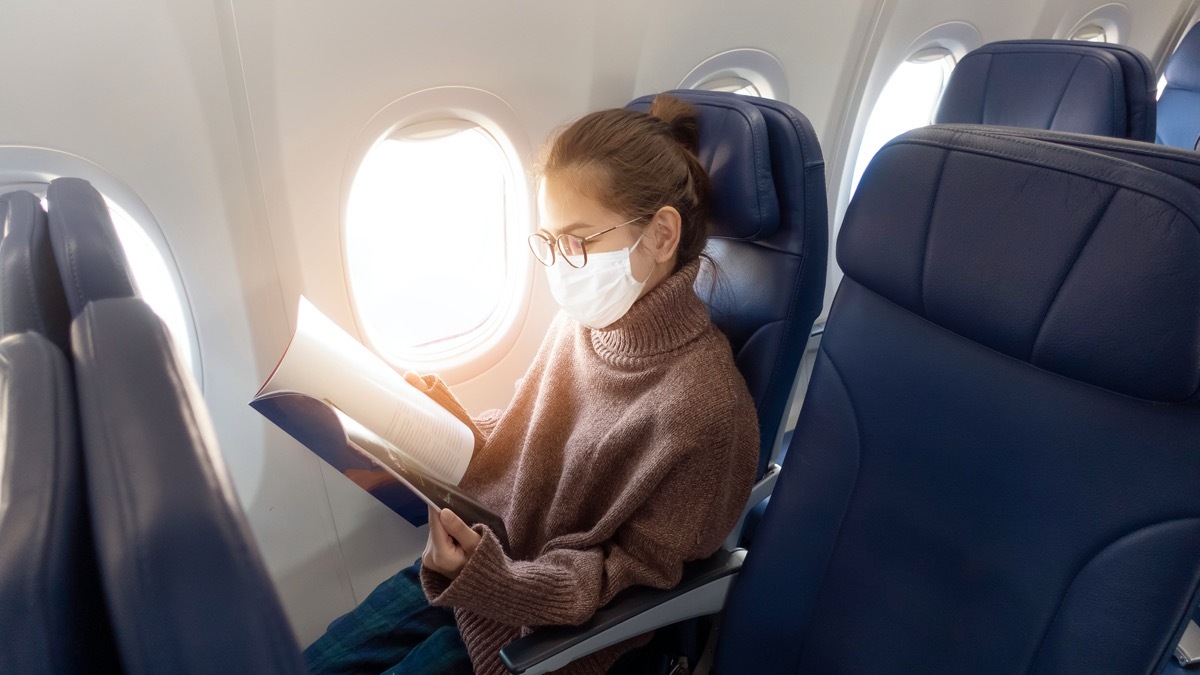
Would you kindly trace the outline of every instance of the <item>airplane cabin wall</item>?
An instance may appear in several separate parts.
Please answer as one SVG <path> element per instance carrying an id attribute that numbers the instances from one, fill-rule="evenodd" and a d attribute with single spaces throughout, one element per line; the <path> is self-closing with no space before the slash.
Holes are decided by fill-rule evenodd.
<path id="1" fill-rule="evenodd" d="M 734 48 L 756 48 L 773 54 L 784 67 L 789 101 L 811 119 L 827 161 L 831 217 L 839 216 L 848 197 L 841 182 L 848 176 L 870 108 L 890 74 L 931 28 L 956 20 L 971 25 L 981 41 L 1060 36 L 1103 2 L 1096 0 L 970 0 L 868 0 L 814 3 L 630 0 L 601 3 L 497 2 L 420 3 L 208 0 L 112 0 L 104 5 L 9 0 L 0 11 L 0 86 L 8 94 L 0 115 L 0 145 L 33 145 L 74 153 L 116 175 L 142 198 L 164 233 L 184 281 L 203 359 L 204 394 L 244 507 L 300 641 L 305 643 L 423 549 L 423 531 L 409 527 L 245 405 L 286 345 L 300 293 L 356 334 L 341 250 L 341 214 L 363 127 L 390 103 L 417 91 L 448 85 L 485 89 L 512 108 L 524 146 L 536 150 L 554 128 L 591 110 L 619 106 L 638 95 L 676 87 L 699 62 Z M 556 310 L 540 273 L 529 262 L 533 283 L 516 346 L 474 377 L 451 382 L 469 410 L 504 406 Z M 1124 2 L 1130 20 L 1121 41 L 1154 57 L 1177 24 L 1195 12 L 1196 0 L 1161 2 Z M 832 265 L 829 298 L 840 278 Z"/>

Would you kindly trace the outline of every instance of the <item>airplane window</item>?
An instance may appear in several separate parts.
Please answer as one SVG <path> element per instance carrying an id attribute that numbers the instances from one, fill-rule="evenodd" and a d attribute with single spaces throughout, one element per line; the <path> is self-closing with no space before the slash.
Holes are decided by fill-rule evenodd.
<path id="1" fill-rule="evenodd" d="M 1107 31 L 1101 26 L 1095 24 L 1091 24 L 1078 29 L 1069 39 L 1076 40 L 1105 43 L 1109 41 Z"/>
<path id="2" fill-rule="evenodd" d="M 144 229 L 123 209 L 109 198 L 105 197 L 113 223 L 140 296 L 163 321 L 177 344 L 188 368 L 193 370 L 192 353 L 183 305 L 177 293 L 164 257 Z"/>
<path id="3" fill-rule="evenodd" d="M 934 47 L 919 51 L 900 64 L 885 85 L 876 102 L 866 125 L 855 164 L 851 187 L 852 194 L 871 159 L 877 151 L 890 140 L 903 132 L 932 123 L 938 102 L 956 62 L 952 53 L 945 48 Z"/>
<path id="4" fill-rule="evenodd" d="M 783 66 L 775 56 L 762 50 L 741 48 L 727 51 L 710 57 L 692 69 L 681 81 L 677 88 L 729 92 L 784 101 L 788 100 L 788 85 Z"/>
<path id="5" fill-rule="evenodd" d="M 346 213 L 347 271 L 358 316 L 367 339 L 385 356 L 400 360 L 440 353 L 468 344 L 485 332 L 505 297 L 508 266 L 506 242 L 507 204 L 517 202 L 510 165 L 502 148 L 485 128 L 462 120 L 425 123 L 402 128 L 375 145 L 365 157 L 353 181 Z"/>
<path id="6" fill-rule="evenodd" d="M 747 79 L 740 77 L 727 77 L 723 78 L 715 78 L 704 82 L 697 86 L 698 89 L 709 91 L 731 92 L 736 94 L 760 97 L 761 95 L 760 91 L 756 85 Z"/>

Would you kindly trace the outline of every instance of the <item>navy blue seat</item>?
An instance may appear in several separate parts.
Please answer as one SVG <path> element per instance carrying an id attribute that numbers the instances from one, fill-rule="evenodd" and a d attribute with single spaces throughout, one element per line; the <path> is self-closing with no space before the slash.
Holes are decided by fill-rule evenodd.
<path id="1" fill-rule="evenodd" d="M 111 298 L 90 302 L 72 326 L 72 341 L 90 507 L 104 588 L 125 673 L 306 673 L 298 647 L 234 493 L 232 483 L 217 448 L 205 406 L 164 325 L 141 299 Z"/>
<path id="2" fill-rule="evenodd" d="M 771 461 L 779 449 L 786 417 L 808 337 L 823 300 L 828 246 L 828 227 L 823 156 L 809 121 L 791 106 L 773 100 L 716 92 L 678 90 L 667 93 L 690 102 L 698 113 L 700 130 L 699 159 L 713 180 L 710 242 L 705 252 L 717 265 L 715 279 L 706 265 L 695 289 L 709 307 L 712 319 L 730 339 L 737 364 L 756 403 L 760 427 L 760 479 L 750 499 L 751 506 L 768 495 L 780 468 Z M 674 621 L 716 612 L 745 552 L 723 549 L 711 558 L 686 565 L 681 583 L 669 592 L 635 587 L 621 594 L 579 629 L 561 627 L 539 631 L 506 647 L 500 654 L 514 672 L 544 672 L 570 661 L 577 649 L 586 652 Z M 665 603 L 681 610 L 627 621 L 646 602 Z M 629 108 L 648 111 L 653 95 L 631 101 Z M 738 541 L 740 524 L 725 543 L 731 550 Z"/>
<path id="3" fill-rule="evenodd" d="M 956 66 L 942 96 L 935 118 L 937 124 L 969 123 L 1048 129 L 1151 141 L 1155 138 L 1156 96 L 1153 69 L 1143 54 L 1122 45 L 1050 40 L 1012 40 L 990 43 L 968 53 Z"/>
<path id="4" fill-rule="evenodd" d="M 727 608 L 718 662 L 720 672 L 1151 672 L 1166 663 L 1200 585 L 1200 457 L 1195 440 L 1200 432 L 1200 193 L 1180 180 L 1116 159 L 1053 144 L 934 127 L 911 132 L 890 143 L 874 158 L 849 209 L 837 246 L 844 277 L 830 316 L 789 459 Z"/>
<path id="5" fill-rule="evenodd" d="M 25 190 L 0 195 L 0 322 L 0 336 L 29 331 L 39 332 L 65 353 L 69 350 L 69 335 L 70 315 L 50 240 L 46 216 L 37 197 Z"/>
<path id="6" fill-rule="evenodd" d="M 1158 102 L 1156 143 L 1192 150 L 1200 143 L 1200 23 L 1190 29 L 1168 61 L 1165 70 L 1167 84 Z"/>
<path id="7" fill-rule="evenodd" d="M 756 404 L 760 428 L 760 476 L 768 475 L 774 455 L 778 452 L 800 363 L 813 322 L 820 313 L 824 296 L 828 243 L 828 219 L 823 156 L 810 122 L 792 106 L 774 100 L 720 92 L 676 90 L 667 93 L 692 103 L 700 119 L 699 159 L 712 179 L 711 239 L 705 251 L 718 270 L 715 280 L 708 265 L 696 283 L 697 294 L 709 305 L 711 318 L 731 341 L 737 365 Z M 653 95 L 634 100 L 627 107 L 648 112 Z"/>
<path id="8" fill-rule="evenodd" d="M 86 180 L 63 177 L 50 182 L 46 197 L 51 241 L 72 317 L 77 317 L 90 301 L 107 298 L 136 296 L 136 290 L 107 206 L 102 196 Z"/>
<path id="9" fill-rule="evenodd" d="M 872 161 L 848 210 L 837 247 L 845 277 L 832 308 L 789 458 L 725 610 L 716 663 L 718 673 L 1035 672 L 1157 672 L 1166 667 L 1200 589 L 1200 258 L 1200 191 L 1178 179 L 1115 157 L 1041 141 L 950 127 L 929 127 L 893 139 Z"/>
<path id="10" fill-rule="evenodd" d="M 42 335 L 28 331 L 0 339 L 0 503 L 0 641 L 0 670 L 11 673 L 120 672 L 100 587 L 87 512 L 72 385 L 68 365 L 61 351 Z"/>

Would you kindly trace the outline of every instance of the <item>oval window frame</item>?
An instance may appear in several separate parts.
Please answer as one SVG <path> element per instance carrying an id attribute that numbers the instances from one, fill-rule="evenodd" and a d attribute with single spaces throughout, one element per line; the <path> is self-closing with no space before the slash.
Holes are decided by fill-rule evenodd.
<path id="1" fill-rule="evenodd" d="M 1122 3 L 1108 3 L 1095 8 L 1085 14 L 1067 30 L 1060 30 L 1055 34 L 1055 39 L 1076 39 L 1076 35 L 1093 26 L 1103 30 L 1105 34 L 1105 42 L 1112 44 L 1124 44 L 1123 39 L 1128 35 L 1132 20 L 1130 9 Z"/>
<path id="2" fill-rule="evenodd" d="M 190 354 L 193 375 L 200 390 L 205 390 L 203 360 L 192 302 L 182 278 L 174 252 L 156 218 L 138 194 L 114 174 L 93 161 L 68 152 L 40 146 L 16 145 L 0 145 L 0 187 L 18 189 L 47 185 L 58 177 L 74 177 L 86 180 L 104 197 L 115 205 L 146 234 L 161 257 L 176 296 L 181 304 L 181 310 L 185 325 L 187 348 Z"/>
<path id="3" fill-rule="evenodd" d="M 750 48 L 738 48 L 719 53 L 704 60 L 683 77 L 678 86 L 679 89 L 702 89 L 704 84 L 717 80 L 735 78 L 747 81 L 757 89 L 761 97 L 785 102 L 789 101 L 788 83 L 785 70 L 778 58 L 766 51 Z"/>
<path id="4" fill-rule="evenodd" d="M 360 340 L 394 368 L 438 372 L 448 383 L 455 384 L 478 376 L 496 364 L 514 347 L 529 310 L 533 287 L 533 265 L 529 255 L 523 255 L 526 235 L 537 229 L 526 162 L 531 155 L 531 145 L 517 114 L 505 100 L 485 90 L 461 86 L 444 86 L 417 91 L 395 100 L 376 112 L 360 130 L 351 145 L 343 172 L 340 198 L 339 227 L 340 263 L 355 329 Z M 408 127 L 453 125 L 463 123 L 482 128 L 497 144 L 506 159 L 512 181 L 511 199 L 506 201 L 506 228 L 517 228 L 506 232 L 508 261 L 507 289 L 491 316 L 469 337 L 444 350 L 427 350 L 411 354 L 383 347 L 366 331 L 351 277 L 348 253 L 348 209 L 355 178 L 367 155 L 377 144 Z"/>

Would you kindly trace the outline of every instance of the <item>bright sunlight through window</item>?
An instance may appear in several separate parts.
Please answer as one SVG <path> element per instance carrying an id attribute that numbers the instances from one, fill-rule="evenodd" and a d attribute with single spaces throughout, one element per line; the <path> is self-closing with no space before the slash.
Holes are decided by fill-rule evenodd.
<path id="1" fill-rule="evenodd" d="M 761 94 L 758 88 L 753 83 L 746 79 L 741 77 L 723 77 L 709 80 L 698 86 L 699 89 L 709 91 L 731 92 L 736 94 L 760 97 Z"/>
<path id="2" fill-rule="evenodd" d="M 487 131 L 467 122 L 441 122 L 404 128 L 368 151 L 354 179 L 347 208 L 346 239 L 349 277 L 362 328 L 376 348 L 392 358 L 428 354 L 461 346 L 480 334 L 501 305 L 508 271 L 505 238 L 507 192 L 513 183 L 504 151 Z"/>
<path id="3" fill-rule="evenodd" d="M 1075 40 L 1104 43 L 1108 42 L 1107 32 L 1102 26 L 1091 24 L 1078 30 L 1070 39 Z"/>
<path id="4" fill-rule="evenodd" d="M 885 85 L 874 107 L 866 125 L 855 164 L 851 187 L 852 195 L 871 159 L 889 140 L 906 131 L 932 123 L 938 102 L 955 64 L 955 60 L 949 51 L 941 48 L 931 48 L 916 53 L 898 67 Z"/>
<path id="5" fill-rule="evenodd" d="M 165 323 L 180 351 L 188 368 L 193 369 L 191 348 L 183 306 L 177 293 L 165 260 L 147 233 L 118 205 L 105 197 L 118 238 L 123 249 L 136 287 L 140 296 Z"/>

